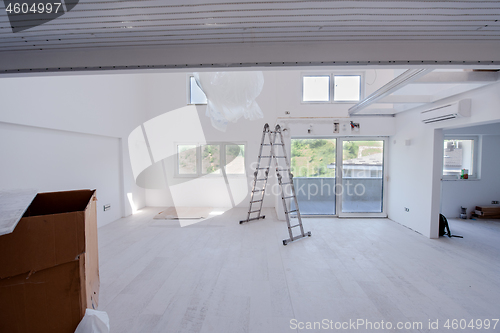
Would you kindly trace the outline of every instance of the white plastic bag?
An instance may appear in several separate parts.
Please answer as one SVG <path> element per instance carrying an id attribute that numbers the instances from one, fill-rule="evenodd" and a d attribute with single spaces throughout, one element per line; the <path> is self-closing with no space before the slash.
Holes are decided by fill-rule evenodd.
<path id="1" fill-rule="evenodd" d="M 194 73 L 195 80 L 207 97 L 207 106 L 206 115 L 210 117 L 213 127 L 225 132 L 228 122 L 236 122 L 239 118 L 243 116 L 247 119 L 252 120 L 263 118 L 263 114 L 259 106 L 255 100 L 263 90 L 264 78 L 262 71 L 253 71 L 249 72 L 210 72 Z"/>
<path id="2" fill-rule="evenodd" d="M 74 333 L 110 333 L 109 318 L 106 312 L 89 309 L 86 309 L 86 313 L 76 329 Z"/>

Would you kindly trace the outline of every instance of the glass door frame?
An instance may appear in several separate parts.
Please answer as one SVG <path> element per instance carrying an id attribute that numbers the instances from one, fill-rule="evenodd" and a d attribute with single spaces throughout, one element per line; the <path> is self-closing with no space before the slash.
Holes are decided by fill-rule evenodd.
<path id="1" fill-rule="evenodd" d="M 337 155 L 338 150 L 339 137 L 334 136 L 322 135 L 317 136 L 294 136 L 289 138 L 289 143 L 287 153 L 289 157 L 290 161 L 290 167 L 292 164 L 292 140 L 305 140 L 316 139 L 335 140 L 336 147 L 335 152 Z M 301 217 L 306 218 L 322 218 L 335 217 L 339 217 L 338 212 L 338 197 L 336 194 L 336 185 L 333 189 L 334 192 L 335 202 L 334 210 L 335 208 L 335 214 L 305 214 L 301 212 Z M 338 178 L 338 158 L 336 154 L 335 158 L 335 166 L 336 170 L 334 179 L 335 179 L 335 186 Z M 297 193 L 297 188 L 295 188 L 295 192 Z M 300 201 L 299 203 L 299 210 L 300 208 Z M 297 216 L 291 216 L 295 218 Z"/>
<path id="2" fill-rule="evenodd" d="M 344 141 L 383 141 L 383 157 L 382 192 L 382 212 L 378 213 L 360 212 L 356 212 L 352 213 L 342 212 L 343 191 L 336 195 L 336 212 L 338 217 L 357 217 L 361 218 L 368 217 L 387 217 L 387 187 L 385 184 L 388 178 L 387 176 L 388 146 L 388 137 L 342 136 L 340 137 L 336 137 L 337 141 L 336 164 L 337 162 L 336 171 L 336 184 L 343 184 L 342 170 L 343 168 L 343 149 Z"/>

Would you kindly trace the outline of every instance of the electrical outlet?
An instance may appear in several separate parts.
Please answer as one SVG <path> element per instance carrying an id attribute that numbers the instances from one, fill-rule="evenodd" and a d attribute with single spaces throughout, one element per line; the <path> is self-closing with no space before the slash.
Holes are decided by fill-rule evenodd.
<path id="1" fill-rule="evenodd" d="M 406 212 L 409 212 L 409 208 L 406 207 L 404 208 Z"/>
<path id="2" fill-rule="evenodd" d="M 110 210 L 111 206 L 110 204 L 106 204 L 105 206 L 104 204 L 104 211 L 106 211 Z"/>
<path id="3" fill-rule="evenodd" d="M 492 204 L 499 204 L 499 202 L 497 201 L 492 201 Z"/>

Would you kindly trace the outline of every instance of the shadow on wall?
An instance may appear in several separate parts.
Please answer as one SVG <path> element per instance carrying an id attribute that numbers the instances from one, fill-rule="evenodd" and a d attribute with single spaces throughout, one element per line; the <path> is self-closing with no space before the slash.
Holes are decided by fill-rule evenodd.
<path id="1" fill-rule="evenodd" d="M 206 206 L 207 194 L 210 198 L 208 206 L 223 207 L 234 207 L 243 201 L 247 196 L 249 190 L 244 161 L 244 147 L 234 143 L 224 143 L 220 145 L 213 145 L 207 144 L 197 110 L 195 106 L 187 106 L 156 117 L 139 126 L 130 133 L 128 140 L 129 152 L 134 179 L 137 185 L 146 189 L 167 189 L 170 193 L 174 207 L 189 206 Z M 232 171 L 239 168 L 240 174 L 236 176 L 226 175 Z M 209 159 L 213 155 L 219 155 L 218 162 L 214 162 Z M 213 151 L 206 148 L 211 147 Z"/>

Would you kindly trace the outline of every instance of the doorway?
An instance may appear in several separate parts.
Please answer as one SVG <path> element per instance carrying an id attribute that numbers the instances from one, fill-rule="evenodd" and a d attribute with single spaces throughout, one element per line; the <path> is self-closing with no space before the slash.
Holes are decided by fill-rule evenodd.
<path id="1" fill-rule="evenodd" d="M 294 177 L 294 184 L 301 215 L 308 216 L 331 216 L 348 217 L 385 216 L 385 201 L 384 184 L 385 172 L 384 163 L 386 159 L 386 138 L 363 138 L 341 137 L 335 138 L 318 137 L 314 138 L 291 138 L 291 166 Z"/>

